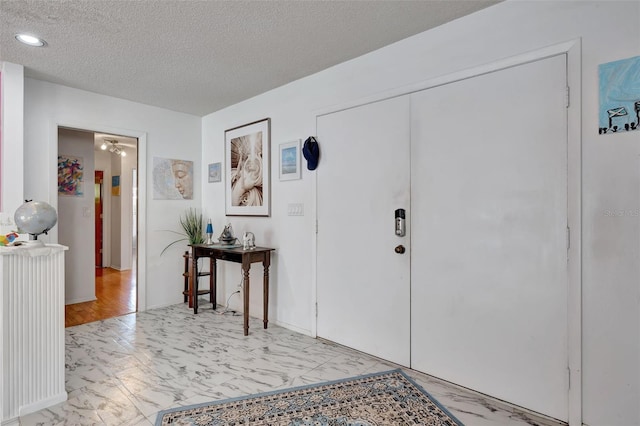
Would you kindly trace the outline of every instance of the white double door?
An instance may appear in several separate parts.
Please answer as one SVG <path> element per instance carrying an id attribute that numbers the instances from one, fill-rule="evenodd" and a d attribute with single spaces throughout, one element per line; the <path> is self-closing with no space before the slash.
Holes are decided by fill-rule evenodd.
<path id="1" fill-rule="evenodd" d="M 567 167 L 566 56 L 560 55 L 414 93 L 317 117 L 317 132 L 322 149 L 322 165 L 318 169 L 317 335 L 562 420 L 568 420 L 567 335 Z M 395 209 L 406 209 L 406 236 L 395 236 Z"/>

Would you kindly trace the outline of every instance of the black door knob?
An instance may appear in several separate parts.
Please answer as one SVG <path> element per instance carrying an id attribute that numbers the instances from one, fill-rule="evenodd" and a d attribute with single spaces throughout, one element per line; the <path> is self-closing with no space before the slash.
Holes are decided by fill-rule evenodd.
<path id="1" fill-rule="evenodd" d="M 406 250 L 404 246 L 403 245 L 399 245 L 395 247 L 395 252 L 399 254 L 401 254 L 405 253 Z"/>

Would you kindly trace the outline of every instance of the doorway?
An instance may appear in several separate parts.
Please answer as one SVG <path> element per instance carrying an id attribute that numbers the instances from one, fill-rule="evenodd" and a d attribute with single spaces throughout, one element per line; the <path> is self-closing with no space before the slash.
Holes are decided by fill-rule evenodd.
<path id="1" fill-rule="evenodd" d="M 66 326 L 76 325 L 130 313 L 137 311 L 137 240 L 136 236 L 137 200 L 138 139 L 129 137 L 60 127 L 58 131 L 58 157 L 69 157 L 78 159 L 82 170 L 83 189 L 73 201 L 58 198 L 60 217 L 74 218 L 70 224 L 60 221 L 59 242 L 70 247 L 70 252 L 76 255 L 68 256 L 66 268 L 70 272 L 66 276 Z M 90 264 L 82 253 L 90 251 L 93 255 Z M 88 251 L 83 247 L 89 243 L 93 246 Z M 85 229 L 90 220 L 91 231 Z M 78 211 L 83 217 L 78 218 Z"/>

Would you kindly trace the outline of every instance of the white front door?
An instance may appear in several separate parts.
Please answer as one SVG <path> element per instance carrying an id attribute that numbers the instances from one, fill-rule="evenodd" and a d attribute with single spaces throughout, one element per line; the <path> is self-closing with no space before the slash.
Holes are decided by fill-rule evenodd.
<path id="1" fill-rule="evenodd" d="M 412 368 L 562 420 L 568 420 L 567 335 L 567 169 L 566 56 L 561 55 L 412 94 L 411 202 L 412 206 L 411 313 L 411 350 Z"/>
<path id="2" fill-rule="evenodd" d="M 410 340 L 409 287 L 409 236 L 399 237 L 394 234 L 394 211 L 400 209 L 409 210 L 409 107 L 409 95 L 317 117 L 317 132 L 321 153 L 320 165 L 317 170 L 318 239 L 317 244 L 317 336 L 330 340 L 409 367 Z M 407 253 L 399 254 L 394 250 L 400 244 L 407 248 Z"/>

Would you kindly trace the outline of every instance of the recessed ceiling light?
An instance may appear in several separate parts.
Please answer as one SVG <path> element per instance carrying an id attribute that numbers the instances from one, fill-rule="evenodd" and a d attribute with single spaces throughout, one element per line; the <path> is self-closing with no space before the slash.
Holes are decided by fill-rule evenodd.
<path id="1" fill-rule="evenodd" d="M 15 38 L 19 41 L 30 46 L 38 47 L 42 47 L 46 45 L 45 41 L 37 37 L 31 35 L 25 34 L 16 34 Z"/>

